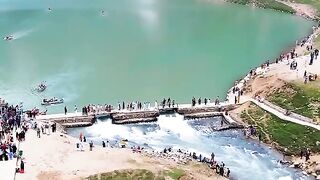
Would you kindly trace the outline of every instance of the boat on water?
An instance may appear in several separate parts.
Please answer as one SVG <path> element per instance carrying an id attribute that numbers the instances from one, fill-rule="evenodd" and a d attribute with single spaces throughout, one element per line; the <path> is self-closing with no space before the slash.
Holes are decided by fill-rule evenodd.
<path id="1" fill-rule="evenodd" d="M 36 89 L 36 91 L 41 92 L 45 91 L 47 87 L 44 83 L 42 83 L 39 85 L 38 86 Z"/>
<path id="2" fill-rule="evenodd" d="M 41 105 L 45 105 L 45 106 L 57 104 L 60 104 L 64 102 L 63 98 L 59 99 L 55 97 L 54 98 L 48 99 L 44 98 L 46 99 L 43 99 Z"/>
<path id="3" fill-rule="evenodd" d="M 10 41 L 14 39 L 13 35 L 10 35 L 3 38 L 5 41 Z"/>

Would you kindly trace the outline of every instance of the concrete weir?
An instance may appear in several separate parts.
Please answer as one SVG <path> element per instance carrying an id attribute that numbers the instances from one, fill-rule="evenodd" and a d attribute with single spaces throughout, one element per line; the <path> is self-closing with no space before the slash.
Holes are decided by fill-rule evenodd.
<path id="1" fill-rule="evenodd" d="M 238 128 L 243 127 L 236 123 L 232 118 L 228 116 L 226 112 L 237 107 L 231 104 L 213 105 L 208 105 L 200 105 L 193 107 L 190 105 L 181 105 L 178 107 L 152 108 L 145 110 L 135 110 L 131 111 L 127 110 L 113 110 L 110 112 L 106 112 L 92 113 L 88 115 L 84 115 L 81 113 L 68 113 L 67 115 L 63 114 L 41 115 L 36 117 L 37 120 L 52 121 L 57 123 L 66 128 L 78 127 L 85 126 L 89 126 L 96 122 L 96 118 L 111 118 L 113 124 L 125 124 L 146 122 L 150 122 L 157 121 L 157 119 L 160 115 L 177 113 L 184 116 L 185 120 L 192 119 L 206 118 L 218 116 L 223 116 L 224 121 L 226 126 L 221 127 L 215 130 L 223 130 L 233 128 Z"/>
<path id="2" fill-rule="evenodd" d="M 155 111 L 149 111 L 131 112 L 120 112 L 111 114 L 111 118 L 113 123 L 116 124 L 127 124 L 131 123 L 148 122 L 157 121 L 157 117 L 160 115 L 159 111 Z"/>

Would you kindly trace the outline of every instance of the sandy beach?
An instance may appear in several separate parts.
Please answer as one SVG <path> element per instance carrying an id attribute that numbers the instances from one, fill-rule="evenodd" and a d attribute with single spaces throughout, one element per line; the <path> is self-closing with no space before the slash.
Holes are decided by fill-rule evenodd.
<path id="1" fill-rule="evenodd" d="M 94 174 L 107 172 L 122 169 L 146 169 L 156 173 L 173 168 L 181 168 L 187 172 L 185 179 L 226 179 L 217 175 L 205 165 L 195 162 L 191 162 L 186 165 L 177 164 L 174 160 L 153 157 L 149 157 L 144 154 L 137 153 L 133 153 L 131 149 L 107 148 L 103 148 L 100 146 L 94 146 L 93 151 L 89 151 L 89 146 L 86 144 L 83 152 L 76 150 L 76 144 L 77 140 L 67 135 L 59 133 L 55 133 L 48 135 L 43 135 L 38 139 L 35 130 L 30 130 L 26 135 L 27 140 L 21 143 L 21 148 L 23 151 L 25 159 L 25 173 L 16 175 L 16 180 L 28 180 L 37 179 L 42 180 L 81 179 Z"/>

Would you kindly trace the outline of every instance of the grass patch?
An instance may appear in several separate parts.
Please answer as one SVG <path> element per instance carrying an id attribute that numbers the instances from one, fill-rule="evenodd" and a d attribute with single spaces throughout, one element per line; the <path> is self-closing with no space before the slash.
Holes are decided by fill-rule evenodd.
<path id="1" fill-rule="evenodd" d="M 278 2 L 275 0 L 227 0 L 228 2 L 240 4 L 244 5 L 253 4 L 258 7 L 260 8 L 269 9 L 273 9 L 275 10 L 284 12 L 293 14 L 295 11 L 294 9 L 282 3 Z"/>
<path id="2" fill-rule="evenodd" d="M 320 152 L 320 145 L 316 145 L 318 140 L 320 143 L 320 131 L 313 128 L 297 124 L 282 120 L 279 118 L 263 110 L 255 105 L 251 104 L 248 109 L 243 111 L 241 114 L 241 118 L 246 122 L 256 127 L 258 132 L 262 135 L 262 141 L 269 143 L 274 142 L 277 144 L 277 148 L 283 152 L 285 148 L 287 149 L 286 154 L 292 154 L 299 155 L 301 148 L 310 148 L 314 152 Z"/>
<path id="3" fill-rule="evenodd" d="M 176 169 L 171 169 L 173 170 L 168 171 L 164 174 L 167 174 L 165 175 L 170 177 L 174 180 L 178 180 L 185 175 L 185 172 L 183 170 L 175 168 Z"/>
<path id="4" fill-rule="evenodd" d="M 320 112 L 320 88 L 315 84 L 319 82 L 311 82 L 313 83 L 305 84 L 286 83 L 283 87 L 277 89 L 275 92 L 268 95 L 267 100 L 285 109 L 287 109 L 298 114 L 311 118 L 317 121 L 319 120 Z"/>
<path id="5" fill-rule="evenodd" d="M 174 169 L 163 171 L 159 174 L 155 174 L 148 170 L 143 169 L 127 170 L 117 170 L 110 172 L 99 174 L 93 175 L 86 178 L 88 180 L 163 180 L 167 179 L 166 177 L 170 178 L 174 180 L 178 180 L 185 175 L 185 171 L 181 169 L 175 168 Z"/>
<path id="6" fill-rule="evenodd" d="M 153 180 L 158 178 L 150 171 L 143 169 L 137 169 L 135 170 L 118 170 L 106 173 L 90 176 L 86 179 L 88 180 Z"/>

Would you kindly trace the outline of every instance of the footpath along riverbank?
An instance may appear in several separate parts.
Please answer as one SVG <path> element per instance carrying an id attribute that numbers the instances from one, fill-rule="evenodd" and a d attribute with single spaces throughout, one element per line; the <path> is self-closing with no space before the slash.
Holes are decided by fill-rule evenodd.
<path id="1" fill-rule="evenodd" d="M 315 48 L 320 46 L 316 43 L 318 43 L 320 28 L 314 28 L 313 33 L 308 38 L 304 40 L 305 44 L 299 44 L 288 53 L 283 54 L 273 62 L 267 62 L 256 69 L 252 69 L 246 77 L 236 82 L 234 86 L 228 91 L 228 98 L 229 102 L 244 104 L 230 113 L 231 117 L 240 122 L 244 122 L 241 116 L 243 112 L 249 109 L 247 101 L 251 101 L 255 104 L 265 110 L 281 119 L 290 121 L 295 123 L 312 127 L 319 130 L 319 120 L 308 118 L 296 113 L 292 113 L 266 100 L 270 94 L 271 94 L 288 83 L 294 83 L 303 84 L 306 86 L 313 86 L 319 89 L 320 82 L 318 78 L 320 74 L 320 60 L 316 52 L 319 51 Z M 320 178 L 320 157 L 319 152 L 313 152 L 308 161 L 303 160 L 297 155 L 290 158 L 290 164 L 300 168 L 305 172 L 312 175 L 318 179 Z M 269 145 L 272 146 L 274 142 L 270 142 Z M 280 148 L 285 150 L 285 147 Z"/>

